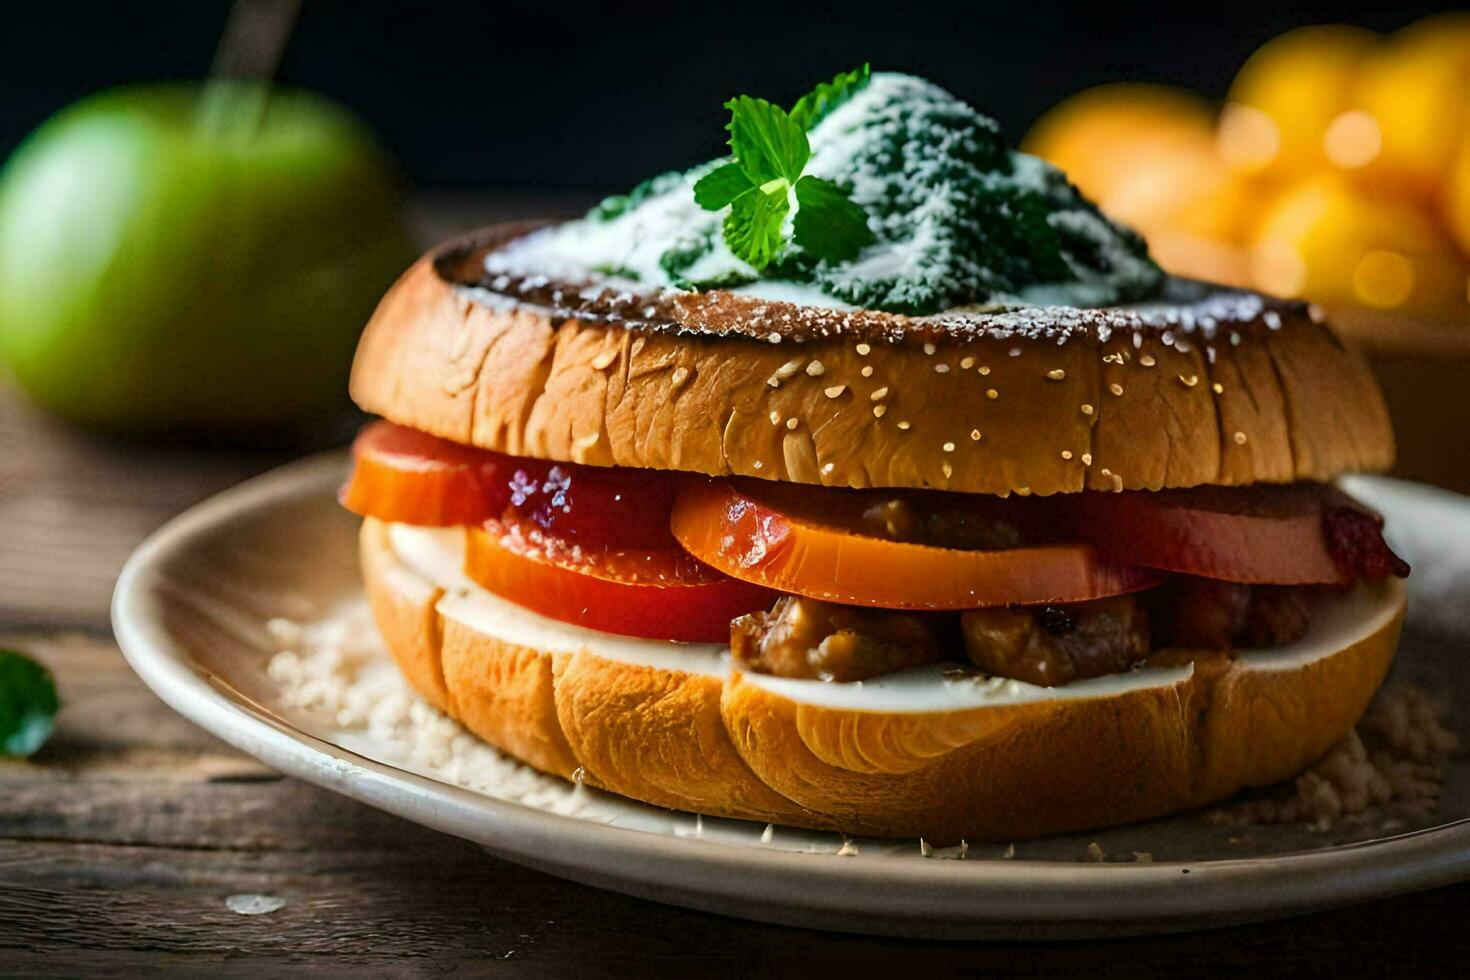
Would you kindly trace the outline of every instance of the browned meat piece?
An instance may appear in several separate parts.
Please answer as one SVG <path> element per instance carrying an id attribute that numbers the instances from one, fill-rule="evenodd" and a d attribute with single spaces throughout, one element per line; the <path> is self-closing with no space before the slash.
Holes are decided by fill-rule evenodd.
<path id="1" fill-rule="evenodd" d="M 1126 670 L 1150 653 L 1148 615 L 1134 596 L 1128 595 L 1075 604 L 1040 607 L 1006 607 L 966 611 L 961 618 L 964 641 L 971 661 L 989 673 L 1044 686 L 1054 686 L 1075 680 Z"/>
<path id="2" fill-rule="evenodd" d="M 1174 579 L 1169 603 L 1172 625 L 1169 635 L 1170 645 L 1206 649 L 1227 649 L 1235 645 L 1235 639 L 1244 629 L 1251 596 L 1250 586 L 1210 579 L 1181 576 Z"/>
<path id="3" fill-rule="evenodd" d="M 1307 612 L 1306 593 L 1302 588 L 1259 586 L 1253 588 L 1244 628 L 1238 639 L 1240 645 L 1248 647 L 1277 647 L 1296 641 L 1306 634 L 1309 624 Z"/>
<path id="4" fill-rule="evenodd" d="M 932 500 L 921 503 L 912 498 L 894 497 L 866 507 L 862 514 L 862 529 L 870 534 L 899 541 L 920 543 L 966 550 L 991 550 L 1015 548 L 1023 542 L 1017 525 L 996 515 L 987 509 L 950 502 L 936 505 Z"/>
<path id="5" fill-rule="evenodd" d="M 1238 647 L 1274 647 L 1295 641 L 1306 633 L 1308 624 L 1305 589 L 1297 587 L 1252 586 L 1194 577 L 1180 576 L 1175 579 L 1168 602 L 1173 624 L 1168 632 L 1168 643 L 1174 646 L 1220 650 Z"/>
<path id="6" fill-rule="evenodd" d="M 737 661 L 748 670 L 781 676 L 843 682 L 862 680 L 942 659 L 941 645 L 933 630 L 916 614 L 844 606 L 791 595 L 781 597 L 771 611 L 749 614 L 732 621 L 731 647 Z"/>

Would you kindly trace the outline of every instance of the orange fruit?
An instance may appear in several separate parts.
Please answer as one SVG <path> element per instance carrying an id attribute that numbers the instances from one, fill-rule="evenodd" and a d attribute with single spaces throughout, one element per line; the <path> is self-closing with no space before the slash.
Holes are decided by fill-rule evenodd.
<path id="1" fill-rule="evenodd" d="M 1361 167 L 1369 180 L 1390 190 L 1432 196 L 1442 181 L 1470 120 L 1470 13 L 1451 13 L 1428 18 L 1403 29 L 1365 60 L 1355 93 L 1353 109 L 1342 118 L 1366 120 L 1359 156 L 1345 161 L 1348 170 Z"/>
<path id="2" fill-rule="evenodd" d="M 1330 125 L 1344 112 L 1351 108 L 1359 67 L 1380 42 L 1378 35 L 1365 29 L 1339 25 L 1324 25 L 1294 29 L 1267 42 L 1248 59 L 1236 76 L 1220 118 L 1219 141 L 1221 156 L 1236 171 L 1284 180 L 1298 179 L 1330 167 L 1323 141 Z"/>
<path id="3" fill-rule="evenodd" d="M 1101 204 L 1139 167 L 1154 158 L 1174 159 L 1182 155 L 1209 151 L 1214 115 L 1207 102 L 1187 93 L 1157 85 L 1124 83 L 1099 86 L 1069 97 L 1052 108 L 1032 127 L 1022 144 L 1022 150 L 1044 158 L 1063 170 L 1085 195 Z"/>
<path id="4" fill-rule="evenodd" d="M 1270 293 L 1325 302 L 1450 317 L 1468 314 L 1464 262 L 1430 215 L 1416 204 L 1407 200 L 1369 196 L 1340 175 L 1323 175 L 1303 182 L 1284 193 L 1265 215 L 1250 249 L 1250 272 L 1256 287 Z"/>

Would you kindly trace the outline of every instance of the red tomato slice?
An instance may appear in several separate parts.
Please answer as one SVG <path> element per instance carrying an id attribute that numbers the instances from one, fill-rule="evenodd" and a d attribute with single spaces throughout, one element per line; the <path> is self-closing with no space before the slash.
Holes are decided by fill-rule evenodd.
<path id="1" fill-rule="evenodd" d="M 1313 483 L 1275 486 L 1201 487 L 1150 492 L 1085 493 L 1067 501 L 1072 531 L 1115 559 L 1154 568 L 1241 583 L 1260 584 L 1345 584 L 1360 578 L 1379 579 L 1388 574 L 1406 575 L 1409 567 L 1389 549 L 1381 534 L 1382 518 L 1334 488 Z"/>
<path id="2" fill-rule="evenodd" d="M 1156 573 L 1104 559 L 1088 544 L 1064 543 L 985 550 L 967 550 L 893 540 L 855 532 L 851 527 L 822 522 L 794 508 L 782 509 L 758 490 L 718 480 L 690 484 L 676 500 L 671 522 L 675 536 L 695 557 L 734 577 L 786 592 L 848 604 L 905 609 L 962 609 L 998 605 L 1079 602 L 1156 586 L 1163 579 Z"/>
<path id="3" fill-rule="evenodd" d="M 353 443 L 354 469 L 341 494 L 341 503 L 352 512 L 382 520 L 426 526 L 476 525 L 504 517 L 528 520 L 560 537 L 599 546 L 656 549 L 676 546 L 668 528 L 668 515 L 678 489 L 687 478 L 677 473 L 590 466 L 522 458 L 466 446 L 381 420 L 366 427 Z"/>
<path id="4" fill-rule="evenodd" d="M 677 546 L 656 550 L 591 550 L 548 535 L 530 524 L 490 522 L 485 529 L 470 529 L 465 570 L 468 577 L 491 592 L 550 618 L 605 632 L 654 639 L 693 642 L 729 643 L 731 619 L 771 606 L 777 596 L 769 590 L 727 577 L 700 563 Z"/>

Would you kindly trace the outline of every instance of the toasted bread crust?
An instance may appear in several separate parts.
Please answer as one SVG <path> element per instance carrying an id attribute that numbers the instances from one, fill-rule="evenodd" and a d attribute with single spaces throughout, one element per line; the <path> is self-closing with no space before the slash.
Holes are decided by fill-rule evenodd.
<path id="1" fill-rule="evenodd" d="M 1038 310 L 983 316 L 911 318 L 873 312 L 840 313 L 718 292 L 665 296 L 639 321 L 624 296 L 587 300 L 572 312 L 546 307 L 563 292 L 544 286 L 521 300 L 469 288 L 457 277 L 481 250 L 459 248 L 422 258 L 385 297 L 362 338 L 352 376 L 352 395 L 365 410 L 457 442 L 538 458 L 855 487 L 929 487 L 999 495 L 1331 479 L 1345 472 L 1385 470 L 1392 462 L 1393 440 L 1383 402 L 1364 361 L 1300 306 L 1223 292 L 1143 311 Z"/>
<path id="2" fill-rule="evenodd" d="M 1195 669 L 1179 682 L 1107 696 L 932 713 L 857 711 L 796 702 L 761 687 L 735 670 L 726 678 L 627 664 L 585 652 L 547 652 L 515 646 L 440 614 L 438 588 L 399 562 L 385 525 L 368 519 L 362 531 L 361 556 L 366 586 L 380 629 L 409 681 L 426 697 L 487 741 L 541 770 L 656 804 L 705 813 L 865 834 L 923 837 L 932 842 L 1017 839 L 1141 819 L 1210 803 L 1246 787 L 1272 784 L 1302 770 L 1351 729 L 1383 679 L 1396 644 L 1403 608 L 1378 631 L 1341 650 L 1298 666 L 1257 669 L 1225 655 L 1175 651 Z"/>

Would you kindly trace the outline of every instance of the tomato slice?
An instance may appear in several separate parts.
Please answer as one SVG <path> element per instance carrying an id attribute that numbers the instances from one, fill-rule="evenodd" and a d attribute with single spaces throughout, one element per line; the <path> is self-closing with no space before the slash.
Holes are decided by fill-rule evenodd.
<path id="1" fill-rule="evenodd" d="M 353 442 L 353 471 L 338 496 L 343 506 L 354 513 L 386 521 L 424 526 L 477 525 L 500 514 L 511 501 L 510 479 L 518 460 L 466 446 L 386 421 L 379 421 L 365 427 Z"/>
<path id="2" fill-rule="evenodd" d="M 699 562 L 678 547 L 653 550 L 619 549 L 590 549 L 546 533 L 531 522 L 490 522 L 482 529 L 469 530 L 465 572 L 468 577 L 491 592 L 550 618 L 610 633 L 654 639 L 728 644 L 731 619 L 771 606 L 777 596 L 769 590 L 726 576 Z"/>
<path id="3" fill-rule="evenodd" d="M 1083 493 L 1069 501 L 1072 533 L 1120 561 L 1181 573 L 1247 584 L 1345 584 L 1358 579 L 1408 574 L 1408 566 L 1389 549 L 1381 534 L 1382 518 L 1335 488 L 1314 483 L 1276 486 L 1202 487 L 1151 492 Z"/>
<path id="4" fill-rule="evenodd" d="M 1163 579 L 1158 573 L 1104 559 L 1089 544 L 1067 543 L 970 550 L 890 539 L 856 532 L 852 527 L 821 521 L 795 508 L 782 508 L 759 489 L 723 481 L 703 481 L 689 485 L 677 498 L 672 515 L 673 534 L 695 557 L 732 576 L 785 592 L 843 603 L 888 608 L 944 610 L 1004 605 L 1076 602 L 1151 588 Z"/>
<path id="5" fill-rule="evenodd" d="M 476 525 L 504 517 L 528 520 L 564 539 L 584 541 L 592 545 L 652 549 L 676 546 L 668 528 L 668 515 L 678 489 L 687 478 L 677 473 L 591 466 L 521 458 L 466 446 L 384 420 L 365 427 L 353 444 L 354 469 L 339 498 L 344 506 L 355 513 L 388 521 L 426 526 Z"/>

